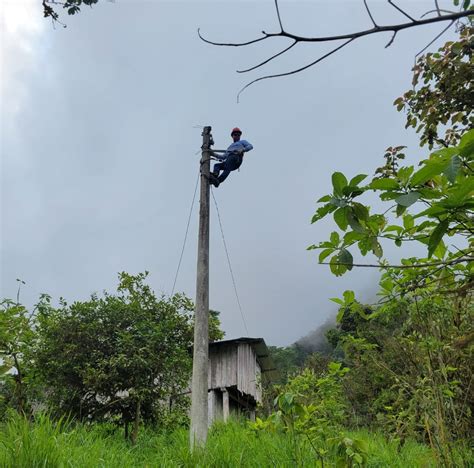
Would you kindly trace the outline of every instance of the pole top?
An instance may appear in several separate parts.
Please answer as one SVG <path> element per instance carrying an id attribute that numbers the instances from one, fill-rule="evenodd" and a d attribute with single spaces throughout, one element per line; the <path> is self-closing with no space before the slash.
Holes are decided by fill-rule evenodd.
<path id="1" fill-rule="evenodd" d="M 203 132 L 202 135 L 210 134 L 212 129 L 212 127 L 210 126 L 206 126 L 203 128 Z"/>

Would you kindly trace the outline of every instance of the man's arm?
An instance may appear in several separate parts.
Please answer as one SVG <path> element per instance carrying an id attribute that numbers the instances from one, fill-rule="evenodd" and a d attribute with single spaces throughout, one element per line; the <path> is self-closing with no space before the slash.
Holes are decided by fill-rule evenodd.
<path id="1" fill-rule="evenodd" d="M 253 145 L 249 143 L 249 142 L 245 140 L 242 140 L 240 141 L 244 148 L 244 152 L 247 152 L 253 149 Z"/>

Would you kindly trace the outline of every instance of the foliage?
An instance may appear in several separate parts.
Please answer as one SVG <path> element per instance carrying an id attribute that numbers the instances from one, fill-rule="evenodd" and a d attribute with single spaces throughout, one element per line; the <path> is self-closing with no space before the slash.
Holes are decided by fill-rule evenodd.
<path id="1" fill-rule="evenodd" d="M 344 363 L 352 369 L 345 379 L 345 390 L 352 407 L 353 422 L 377 425 L 400 441 L 413 436 L 428 441 L 435 450 L 438 463 L 444 466 L 469 466 L 468 460 L 455 461 L 452 448 L 454 441 L 472 437 L 473 430 L 472 369 L 474 335 L 472 328 L 474 311 L 472 298 L 474 281 L 474 132 L 472 128 L 472 29 L 464 28 L 458 42 L 448 43 L 436 54 L 428 55 L 419 60 L 415 68 L 414 84 L 423 83 L 423 87 L 410 91 L 396 102 L 399 109 L 407 108 L 409 125 L 416 126 L 421 135 L 421 144 L 437 142 L 443 144 L 418 166 L 404 165 L 405 146 L 388 147 L 384 166 L 377 169 L 371 182 L 361 185 L 368 176 L 361 174 L 350 179 L 338 172 L 332 175 L 333 193 L 321 198 L 313 223 L 331 214 L 340 231 L 333 232 L 328 240 L 308 248 L 321 250 L 318 261 L 323 262 L 330 256 L 330 270 L 338 277 L 359 265 L 352 260 L 355 246 L 363 257 L 370 252 L 376 256 L 381 270 L 379 303 L 369 306 L 359 303 L 353 291 L 345 291 L 342 298 L 332 299 L 340 306 L 337 329 L 328 332 L 328 340 L 338 349 L 343 351 Z M 410 243 L 422 244 L 425 255 L 402 258 L 400 265 L 390 265 L 383 259 L 384 247 L 390 242 L 400 247 Z M 374 214 L 369 192 L 373 190 L 388 207 Z M 450 124 L 443 137 L 439 127 Z M 365 195 L 368 202 L 360 202 Z"/>
<path id="2" fill-rule="evenodd" d="M 35 313 L 49 306 L 50 297 L 43 293 L 31 313 L 19 302 L 20 290 L 21 285 L 26 283 L 18 279 L 19 286 L 16 302 L 10 299 L 3 299 L 0 304 L 0 417 L 10 407 L 22 413 L 28 413 L 31 409 L 31 398 L 34 392 L 33 385 L 30 378 L 30 372 L 32 355 L 31 351 L 36 339 L 36 333 L 34 327 Z"/>
<path id="3" fill-rule="evenodd" d="M 222 340 L 224 338 L 225 334 L 221 327 L 221 323 L 219 318 L 220 312 L 212 310 L 209 311 L 209 338 L 210 342 Z"/>
<path id="4" fill-rule="evenodd" d="M 59 21 L 59 15 L 55 9 L 56 5 L 60 5 L 67 11 L 68 15 L 74 15 L 80 12 L 82 6 L 85 5 L 91 7 L 99 2 L 96 0 L 66 0 L 63 2 L 59 2 L 51 0 L 42 0 L 43 9 L 43 13 L 45 18 L 50 18 L 54 21 Z"/>
<path id="5" fill-rule="evenodd" d="M 38 415 L 34 422 L 13 414 L 0 429 L 0 466 L 15 468 L 26 467 L 44 467 L 57 468 L 65 466 L 83 468 L 95 468 L 99 466 L 131 468 L 149 466 L 161 466 L 204 467 L 229 466 L 251 467 L 274 466 L 288 467 L 295 466 L 292 456 L 293 450 L 288 434 L 262 431 L 250 431 L 241 423 L 232 421 L 227 424 L 216 424 L 210 432 L 206 451 L 189 452 L 189 435 L 186 429 L 178 429 L 172 432 L 158 432 L 150 428 L 143 429 L 135 447 L 125 441 L 113 426 L 104 424 L 82 425 L 65 421 L 55 422 L 43 415 Z M 348 439 L 362 441 L 367 447 L 367 467 L 389 466 L 395 468 L 416 467 L 420 468 L 435 467 L 435 461 L 429 448 L 410 439 L 402 446 L 395 442 L 388 442 L 382 433 L 358 431 L 345 433 Z M 301 450 L 302 458 L 300 466 L 315 466 L 314 455 L 308 450 Z M 333 466 L 338 458 L 337 447 L 333 447 L 326 456 L 327 466 Z"/>
<path id="6" fill-rule="evenodd" d="M 414 68 L 413 83 L 413 89 L 408 91 L 394 102 L 398 110 L 406 109 L 407 115 L 406 127 L 414 127 L 420 134 L 421 145 L 428 144 L 430 148 L 436 143 L 445 146 L 458 144 L 461 134 L 474 127 L 474 117 L 472 113 L 474 106 L 474 68 L 472 64 L 472 56 L 474 48 L 474 28 L 466 26 L 461 31 L 459 39 L 455 42 L 449 41 L 435 53 L 428 53 L 418 58 Z M 440 127 L 450 126 L 444 135 L 440 135 Z"/>
<path id="7" fill-rule="evenodd" d="M 69 305 L 63 302 L 61 308 L 44 310 L 38 314 L 38 343 L 35 351 L 36 357 L 35 366 L 46 387 L 50 408 L 54 408 L 59 414 L 70 414 L 82 420 L 113 420 L 123 423 L 127 432 L 128 424 L 141 418 L 149 422 L 157 422 L 163 419 L 166 412 L 163 402 L 171 398 L 176 400 L 189 380 L 191 361 L 188 349 L 192 341 L 192 328 L 189 314 L 193 307 L 192 302 L 184 296 L 177 294 L 170 299 L 157 299 L 151 289 L 144 282 L 147 274 L 131 275 L 121 272 L 117 295 L 104 294 L 103 299 L 93 295 L 90 300 Z"/>
<path id="8" fill-rule="evenodd" d="M 274 401 L 275 411 L 265 420 L 257 418 L 255 423 L 251 423 L 250 427 L 256 431 L 284 432 L 289 436 L 293 446 L 293 459 L 296 464 L 300 464 L 303 457 L 302 450 L 310 450 L 323 467 L 327 455 L 331 450 L 336 453 L 338 461 L 345 463 L 343 466 L 361 465 L 365 463 L 366 457 L 365 445 L 362 441 L 349 438 L 340 431 L 346 418 L 346 403 L 342 387 L 342 380 L 348 369 L 342 367 L 340 363 L 331 362 L 323 375 L 318 376 L 310 369 L 305 369 L 298 375 L 290 379 L 287 385 L 283 386 Z"/>

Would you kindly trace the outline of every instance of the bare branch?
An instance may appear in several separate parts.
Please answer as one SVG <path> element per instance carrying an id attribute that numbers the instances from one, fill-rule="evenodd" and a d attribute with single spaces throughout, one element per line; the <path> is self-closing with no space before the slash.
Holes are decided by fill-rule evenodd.
<path id="1" fill-rule="evenodd" d="M 448 21 L 451 23 L 427 45 L 417 56 L 424 51 L 453 25 L 460 19 L 474 15 L 474 9 L 464 11 L 452 12 L 445 10 L 437 9 L 433 12 L 447 12 L 447 14 L 438 14 L 437 16 L 416 20 L 398 6 L 391 0 L 387 0 L 389 4 L 411 20 L 408 22 L 382 26 L 377 25 L 370 10 L 367 0 L 363 0 L 365 7 L 374 26 L 372 28 L 339 35 L 310 37 L 306 36 L 301 36 L 288 32 L 283 29 L 279 7 L 278 0 L 274 0 L 278 19 L 281 30 L 278 32 L 269 33 L 262 31 L 263 36 L 249 41 L 235 43 L 227 42 L 217 42 L 209 40 L 203 37 L 198 28 L 198 35 L 202 41 L 215 46 L 234 47 L 242 47 L 254 44 L 275 37 L 281 37 L 291 39 L 292 43 L 286 48 L 254 66 L 243 70 L 237 70 L 238 73 L 245 73 L 261 67 L 278 57 L 282 56 L 292 48 L 299 42 L 314 43 L 338 41 L 344 40 L 344 43 L 316 60 L 304 66 L 288 72 L 263 76 L 256 79 L 246 84 L 238 93 L 237 102 L 239 102 L 239 97 L 243 91 L 256 82 L 272 78 L 277 78 L 296 74 L 313 66 L 339 50 L 351 42 L 359 38 L 370 35 L 387 32 L 392 32 L 391 38 L 385 47 L 389 47 L 394 41 L 399 31 L 414 27 Z"/>
<path id="2" fill-rule="evenodd" d="M 446 33 L 453 24 L 455 24 L 455 21 L 453 21 L 446 27 L 431 41 L 419 52 L 415 55 L 415 63 L 418 56 L 419 56 L 438 39 L 445 33 Z"/>
<path id="3" fill-rule="evenodd" d="M 441 12 L 451 14 L 456 13 L 450 10 L 441 9 L 439 10 L 434 9 L 436 10 L 430 10 L 426 12 L 422 15 L 421 14 L 421 18 L 423 18 L 428 15 L 434 13 L 438 13 L 438 11 Z"/>
<path id="4" fill-rule="evenodd" d="M 391 5 L 405 16 L 411 20 L 412 22 L 417 23 L 417 20 L 416 20 L 408 14 L 402 9 L 395 4 L 392 0 L 388 0 L 388 3 Z"/>
<path id="5" fill-rule="evenodd" d="M 277 78 L 292 75 L 298 73 L 311 67 L 333 54 L 354 40 L 352 38 L 347 41 L 316 60 L 300 68 L 293 70 L 289 72 L 278 74 L 264 76 L 256 79 L 250 82 L 243 87 L 239 92 L 237 96 L 237 102 L 239 102 L 239 98 L 243 91 L 253 84 L 260 81 L 273 78 Z"/>
<path id="6" fill-rule="evenodd" d="M 283 54 L 289 50 L 297 44 L 297 41 L 294 41 L 291 45 L 274 55 L 262 62 L 250 68 L 242 70 L 237 70 L 237 73 L 245 73 L 256 69 L 266 64 L 272 60 Z"/>
<path id="7" fill-rule="evenodd" d="M 201 40 L 209 44 L 218 46 L 237 47 L 245 46 L 250 45 L 254 43 L 256 43 L 266 39 L 271 36 L 276 36 L 279 34 L 273 34 L 271 35 L 267 34 L 263 31 L 262 30 L 263 37 L 249 41 L 240 43 L 222 43 L 214 42 L 204 38 L 201 34 L 200 32 L 200 28 L 198 28 L 198 35 Z"/>
<path id="8" fill-rule="evenodd" d="M 385 46 L 385 48 L 388 48 L 394 41 L 398 31 L 394 31 L 394 32 L 390 40 Z"/>
<path id="9" fill-rule="evenodd" d="M 438 0 L 434 0 L 435 5 L 438 16 L 441 16 L 441 13 L 439 5 Z"/>
<path id="10" fill-rule="evenodd" d="M 295 40 L 298 42 L 326 42 L 350 39 L 356 39 L 365 36 L 385 32 L 397 32 L 405 29 L 445 21 L 454 21 L 474 14 L 474 9 L 463 11 L 431 18 L 427 18 L 422 20 L 414 20 L 407 23 L 402 23 L 391 25 L 374 27 L 370 29 L 345 34 L 330 36 L 310 37 L 297 35 L 284 31 L 277 33 L 269 33 L 262 31 L 264 36 L 250 41 L 239 43 L 221 43 L 208 40 L 203 37 L 200 33 L 200 29 L 198 29 L 199 36 L 203 41 L 213 45 L 220 46 L 237 47 L 249 45 L 273 37 L 284 37 Z"/>
<path id="11" fill-rule="evenodd" d="M 375 28 L 379 27 L 378 26 L 373 17 L 367 3 L 367 0 L 363 0 L 364 2 L 365 7 L 370 18 Z"/>
<path id="12" fill-rule="evenodd" d="M 275 2 L 275 6 L 279 23 L 281 31 L 282 32 L 284 31 L 283 27 L 279 10 L 278 0 L 274 0 Z"/>

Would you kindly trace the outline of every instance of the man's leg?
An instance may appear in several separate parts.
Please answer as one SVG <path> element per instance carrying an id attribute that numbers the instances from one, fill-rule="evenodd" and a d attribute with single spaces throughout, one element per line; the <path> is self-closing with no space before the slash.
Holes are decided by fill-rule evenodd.
<path id="1" fill-rule="evenodd" d="M 220 171 L 223 171 L 224 169 L 225 163 L 223 162 L 219 162 L 221 163 L 216 163 L 214 166 L 213 173 L 217 178 L 219 175 Z"/>
<path id="2" fill-rule="evenodd" d="M 231 171 L 229 169 L 225 168 L 224 167 L 222 174 L 218 176 L 218 179 L 220 183 L 224 182 L 226 178 L 227 178 Z"/>

